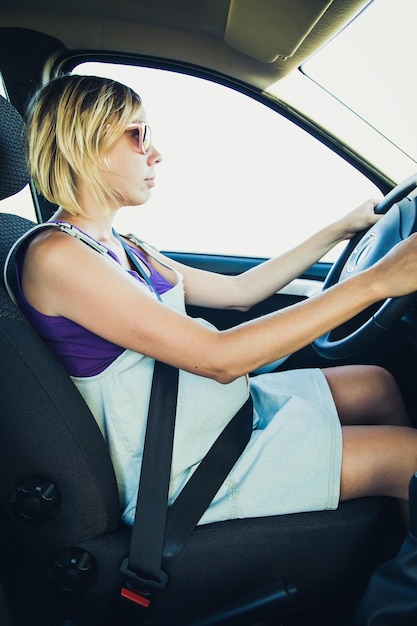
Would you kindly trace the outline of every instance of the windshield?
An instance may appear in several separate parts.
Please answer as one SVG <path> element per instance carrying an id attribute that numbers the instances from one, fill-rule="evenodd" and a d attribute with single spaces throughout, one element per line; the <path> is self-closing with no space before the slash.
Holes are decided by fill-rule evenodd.
<path id="1" fill-rule="evenodd" d="M 396 182 L 417 171 L 417 129 L 414 96 L 415 65 L 416 59 L 415 34 L 417 22 L 417 0 L 372 0 L 364 10 L 333 39 L 300 68 L 305 82 L 313 81 L 314 85 L 295 88 L 294 78 L 271 87 L 270 91 L 285 94 L 287 89 L 296 106 L 308 114 L 313 114 L 318 123 L 331 131 Z M 298 82 L 302 80 L 298 71 Z M 322 94 L 316 93 L 319 88 Z"/>

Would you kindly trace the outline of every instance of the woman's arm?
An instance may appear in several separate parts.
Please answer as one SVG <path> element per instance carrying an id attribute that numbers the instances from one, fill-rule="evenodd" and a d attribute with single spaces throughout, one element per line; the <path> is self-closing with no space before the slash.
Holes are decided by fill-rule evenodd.
<path id="1" fill-rule="evenodd" d="M 321 230 L 296 247 L 237 276 L 227 276 L 195 269 L 176 263 L 161 256 L 161 260 L 169 264 L 182 273 L 186 289 L 186 301 L 190 304 L 214 308 L 246 310 L 275 293 L 302 274 L 336 245 L 346 239 L 351 238 L 354 234 L 367 228 L 377 221 L 381 217 L 374 214 L 375 201 L 368 201 L 355 210 Z"/>
<path id="2" fill-rule="evenodd" d="M 82 243 L 61 233 L 54 232 L 33 242 L 29 248 L 26 259 L 22 282 L 25 295 L 32 305 L 45 314 L 64 316 L 114 343 L 171 364 L 179 368 L 226 383 L 238 377 L 299 349 L 326 332 L 343 323 L 372 304 L 390 296 L 402 295 L 417 290 L 417 235 L 400 244 L 380 262 L 368 270 L 304 302 L 225 331 L 219 331 L 177 312 L 157 301 L 131 276 L 110 260 L 98 254 Z"/>

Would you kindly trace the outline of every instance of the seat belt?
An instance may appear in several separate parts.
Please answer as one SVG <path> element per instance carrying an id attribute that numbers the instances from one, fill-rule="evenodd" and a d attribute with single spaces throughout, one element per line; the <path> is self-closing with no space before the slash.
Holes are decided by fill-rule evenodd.
<path id="1" fill-rule="evenodd" d="M 163 563 L 166 567 L 179 552 L 213 499 L 245 448 L 251 436 L 253 428 L 253 403 L 250 395 L 246 401 L 222 431 L 176 499 L 168 510 L 167 526 L 163 557 Z"/>
<path id="2" fill-rule="evenodd" d="M 121 596 L 144 606 L 149 606 L 148 595 L 152 590 L 165 588 L 168 579 L 161 566 L 166 524 L 168 499 L 178 387 L 179 370 L 160 361 L 155 362 L 142 460 L 134 524 L 132 528 L 129 555 L 123 560 L 120 570 L 121 577 L 128 583 L 128 588 L 122 587 Z"/>
<path id="3" fill-rule="evenodd" d="M 128 556 L 121 564 L 120 573 L 126 584 L 121 591 L 122 597 L 142 606 L 149 607 L 152 592 L 161 591 L 166 587 L 169 579 L 165 569 L 180 551 L 244 449 L 251 436 L 253 420 L 253 404 L 250 396 L 226 426 L 215 441 L 172 505 L 168 507 L 168 494 L 172 454 L 178 384 L 178 370 L 169 365 L 156 361 L 148 417 L 135 517 Z"/>
<path id="4" fill-rule="evenodd" d="M 162 591 L 168 583 L 168 576 L 165 569 L 179 552 L 208 507 L 250 439 L 253 425 L 253 404 L 250 396 L 219 435 L 172 505 L 168 507 L 168 497 L 177 401 L 179 374 L 178 369 L 156 360 L 154 371 L 135 516 L 128 557 L 122 562 L 120 573 L 126 584 L 121 591 L 121 596 L 145 607 L 149 606 L 151 592 Z M 115 233 L 133 264 L 143 276 L 143 271 L 136 257 L 125 241 Z"/>

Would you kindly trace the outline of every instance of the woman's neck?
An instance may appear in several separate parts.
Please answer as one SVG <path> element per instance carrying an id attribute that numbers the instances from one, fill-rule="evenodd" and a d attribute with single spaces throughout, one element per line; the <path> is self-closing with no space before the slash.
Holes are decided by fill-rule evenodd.
<path id="1" fill-rule="evenodd" d="M 91 236 L 97 241 L 104 243 L 111 241 L 113 241 L 112 231 L 115 212 L 106 211 L 106 212 L 101 211 L 99 215 L 91 212 L 84 215 L 74 215 L 62 208 L 59 208 L 57 212 L 53 215 L 52 220 L 58 220 L 67 222 L 82 230 Z"/>
<path id="2" fill-rule="evenodd" d="M 96 241 L 100 242 L 115 253 L 121 264 L 127 269 L 131 269 L 131 264 L 119 239 L 113 235 L 113 222 L 116 211 L 112 213 L 109 211 L 104 215 L 73 215 L 61 207 L 50 219 L 64 221 L 69 223 L 91 236 Z"/>

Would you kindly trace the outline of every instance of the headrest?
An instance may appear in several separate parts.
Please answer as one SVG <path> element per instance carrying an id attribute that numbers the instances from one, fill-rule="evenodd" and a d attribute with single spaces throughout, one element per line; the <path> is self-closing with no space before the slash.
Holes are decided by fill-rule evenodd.
<path id="1" fill-rule="evenodd" d="M 0 200 L 13 195 L 20 191 L 29 182 L 29 176 L 26 168 L 23 144 L 24 123 L 18 111 L 12 106 L 10 102 L 0 95 Z"/>

